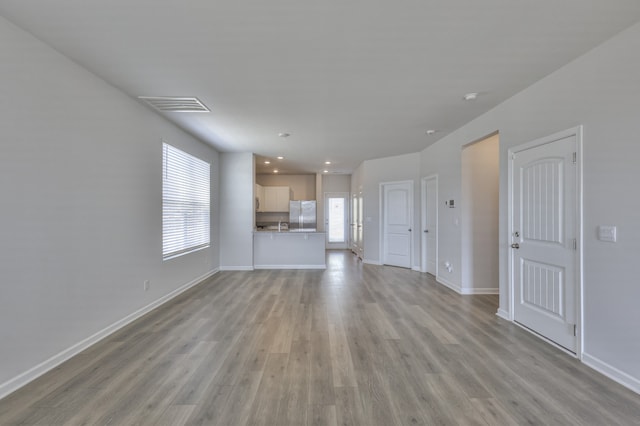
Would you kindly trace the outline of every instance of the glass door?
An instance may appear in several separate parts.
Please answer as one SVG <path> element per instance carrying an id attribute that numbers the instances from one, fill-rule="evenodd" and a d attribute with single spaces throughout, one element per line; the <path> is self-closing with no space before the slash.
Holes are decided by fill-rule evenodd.
<path id="1" fill-rule="evenodd" d="M 349 193 L 325 193 L 325 219 L 326 249 L 348 249 L 348 243 Z"/>

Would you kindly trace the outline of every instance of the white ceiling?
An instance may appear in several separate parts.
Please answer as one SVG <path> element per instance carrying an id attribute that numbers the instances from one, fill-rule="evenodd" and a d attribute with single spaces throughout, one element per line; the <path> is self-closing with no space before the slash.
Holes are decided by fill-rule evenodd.
<path id="1" fill-rule="evenodd" d="M 332 172 L 349 173 L 363 160 L 413 152 L 417 152 L 590 49 L 640 20 L 640 0 L 354 0 L 232 0 L 107 0 L 0 0 L 0 15 L 28 31 L 131 96 L 196 96 L 211 109 L 210 113 L 167 113 L 166 118 L 221 151 L 250 151 L 264 157 L 286 156 L 278 165 L 282 172 L 319 172 L 326 167 Z M 466 102 L 461 99 L 467 92 L 481 92 L 477 101 Z M 279 131 L 292 133 L 289 138 L 278 138 Z M 434 135 L 425 135 L 427 129 L 438 129 Z"/>

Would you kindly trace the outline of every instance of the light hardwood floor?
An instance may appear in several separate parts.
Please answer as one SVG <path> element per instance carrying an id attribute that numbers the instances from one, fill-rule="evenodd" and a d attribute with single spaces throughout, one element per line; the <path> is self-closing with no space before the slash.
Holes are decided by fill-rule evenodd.
<path id="1" fill-rule="evenodd" d="M 436 283 L 431 276 L 397 268 L 362 265 L 348 252 L 329 252 L 327 271 L 264 271 L 220 273 L 92 347 L 0 402 L 0 425 L 184 425 L 446 425 L 466 424 L 627 425 L 640 424 L 640 396 L 605 378 L 569 356 L 495 315 L 497 296 L 461 296 Z"/>

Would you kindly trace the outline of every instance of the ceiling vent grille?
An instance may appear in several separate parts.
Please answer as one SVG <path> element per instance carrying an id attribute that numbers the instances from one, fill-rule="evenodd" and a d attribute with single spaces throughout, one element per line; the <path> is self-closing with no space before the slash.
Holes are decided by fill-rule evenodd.
<path id="1" fill-rule="evenodd" d="M 194 97 L 157 97 L 139 96 L 138 98 L 142 100 L 157 110 L 165 112 L 210 112 L 210 110 L 198 99 Z"/>

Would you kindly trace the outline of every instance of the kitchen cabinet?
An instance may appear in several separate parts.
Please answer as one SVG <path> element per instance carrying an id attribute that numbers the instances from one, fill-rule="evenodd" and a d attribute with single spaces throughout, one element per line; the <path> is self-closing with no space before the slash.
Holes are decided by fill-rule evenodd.
<path id="1" fill-rule="evenodd" d="M 264 186 L 264 202 L 262 203 L 264 207 L 261 211 L 266 212 L 289 212 L 289 202 L 291 198 L 291 192 L 290 187 L 282 186 Z"/>
<path id="2" fill-rule="evenodd" d="M 265 211 L 264 208 L 264 197 L 265 193 L 263 185 L 255 184 L 255 197 L 256 207 L 255 205 L 256 212 L 261 212 Z"/>
<path id="3" fill-rule="evenodd" d="M 255 231 L 254 236 L 253 255 L 254 263 L 254 269 L 326 269 L 325 243 L 326 237 L 324 232 L 299 232 Z"/>

